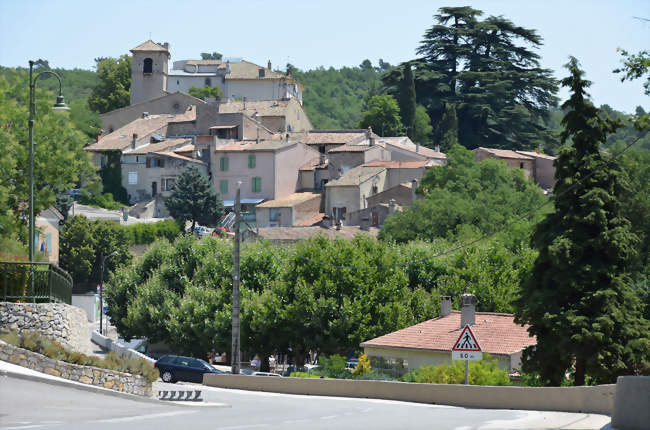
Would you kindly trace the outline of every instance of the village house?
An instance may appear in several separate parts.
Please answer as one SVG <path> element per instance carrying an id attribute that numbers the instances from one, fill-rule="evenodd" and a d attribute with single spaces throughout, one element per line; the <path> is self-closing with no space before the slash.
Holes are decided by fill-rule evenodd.
<path id="1" fill-rule="evenodd" d="M 551 189 L 555 183 L 555 173 L 554 162 L 557 157 L 547 155 L 539 152 L 523 151 L 514 151 L 480 147 L 474 150 L 475 160 L 479 162 L 489 158 L 495 158 L 505 161 L 510 168 L 521 168 L 524 172 L 525 178 L 531 178 L 545 190 Z"/>
<path id="2" fill-rule="evenodd" d="M 222 60 L 186 60 L 174 61 L 171 70 L 169 64 L 171 56 L 169 43 L 160 44 L 149 40 L 131 49 L 132 58 L 131 105 L 165 96 L 166 94 L 178 92 L 187 93 L 192 86 L 200 88 L 209 87 L 219 87 L 224 99 L 242 99 L 246 97 L 249 101 L 262 100 L 288 100 L 294 98 L 302 105 L 302 88 L 292 77 L 272 70 L 270 60 L 265 68 L 242 59 Z"/>
<path id="3" fill-rule="evenodd" d="M 51 206 L 38 214 L 35 218 L 35 235 L 34 242 L 35 250 L 44 254 L 50 263 L 58 264 L 59 260 L 59 236 L 60 222 L 65 218 L 55 207 Z"/>
<path id="4" fill-rule="evenodd" d="M 403 366 L 404 372 L 427 365 L 451 364 L 451 350 L 465 325 L 470 325 L 484 353 L 488 353 L 497 360 L 498 366 L 510 373 L 521 368 L 522 349 L 536 344 L 536 339 L 528 334 L 528 326 L 521 326 L 515 323 L 513 315 L 504 313 L 475 312 L 476 300 L 470 293 L 462 296 L 462 311 L 451 311 L 451 297 L 441 295 L 441 313 L 439 317 L 366 341 L 360 344 L 370 359 L 377 358 L 392 366 Z"/>
<path id="5" fill-rule="evenodd" d="M 323 218 L 318 216 L 321 205 L 321 194 L 309 192 L 300 192 L 291 194 L 283 198 L 268 201 L 261 203 L 256 206 L 256 225 L 259 227 L 290 227 L 297 226 L 312 225 Z"/>
<path id="6" fill-rule="evenodd" d="M 525 151 L 515 151 L 518 153 L 530 157 L 534 159 L 533 170 L 533 176 L 535 181 L 544 189 L 552 189 L 556 182 L 555 175 L 555 170 L 554 163 L 557 157 L 544 154 L 539 152 Z"/>
<path id="7" fill-rule="evenodd" d="M 300 102 L 293 98 L 286 100 L 266 100 L 250 101 L 245 98 L 242 100 L 234 100 L 226 99 L 218 104 L 220 114 L 232 113 L 241 113 L 249 117 L 258 119 L 262 125 L 274 133 L 285 134 L 289 132 L 306 132 L 313 128 L 311 123 Z"/>

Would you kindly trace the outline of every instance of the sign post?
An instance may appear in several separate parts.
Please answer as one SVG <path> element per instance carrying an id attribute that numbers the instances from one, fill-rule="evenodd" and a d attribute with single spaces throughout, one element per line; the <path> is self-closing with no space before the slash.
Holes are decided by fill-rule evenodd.
<path id="1" fill-rule="evenodd" d="M 468 385 L 469 379 L 469 360 L 478 361 L 482 360 L 482 351 L 478 341 L 472 330 L 470 325 L 466 325 L 461 332 L 459 337 L 452 348 L 452 360 L 465 360 L 465 385 Z"/>

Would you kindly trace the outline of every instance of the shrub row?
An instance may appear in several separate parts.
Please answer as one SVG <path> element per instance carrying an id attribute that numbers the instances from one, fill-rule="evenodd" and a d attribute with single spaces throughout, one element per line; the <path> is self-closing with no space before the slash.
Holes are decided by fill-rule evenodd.
<path id="1" fill-rule="evenodd" d="M 29 350 L 46 356 L 50 358 L 70 363 L 87 366 L 92 366 L 142 376 L 150 383 L 156 381 L 159 376 L 158 370 L 145 360 L 137 358 L 128 358 L 122 357 L 113 352 L 109 352 L 104 359 L 96 356 L 91 356 L 78 352 L 70 351 L 63 347 L 60 343 L 43 336 L 36 332 L 31 332 L 17 333 L 16 331 L 2 330 L 0 333 L 0 339 L 17 347 Z"/>
<path id="2" fill-rule="evenodd" d="M 128 239 L 131 244 L 149 244 L 160 238 L 166 238 L 171 242 L 179 235 L 182 233 L 178 223 L 172 220 L 166 220 L 154 223 L 141 223 L 124 226 Z"/>

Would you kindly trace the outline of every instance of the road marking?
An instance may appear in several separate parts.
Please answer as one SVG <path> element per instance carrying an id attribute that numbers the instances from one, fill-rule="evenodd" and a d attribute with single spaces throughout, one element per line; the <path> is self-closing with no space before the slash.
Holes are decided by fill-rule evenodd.
<path id="1" fill-rule="evenodd" d="M 142 415 L 127 417 L 116 418 L 92 421 L 92 422 L 105 423 L 125 422 L 152 419 L 181 415 L 192 414 L 199 412 L 195 410 L 187 410 L 185 411 L 180 411 L 161 413 Z"/>
<path id="2" fill-rule="evenodd" d="M 37 424 L 35 425 L 25 425 L 10 427 L 0 427 L 0 430 L 10 430 L 27 429 L 34 428 L 43 427 L 46 425 L 44 424 Z"/>
<path id="3" fill-rule="evenodd" d="M 251 424 L 249 425 L 243 425 L 233 426 L 223 427 L 219 427 L 215 430 L 231 430 L 244 429 L 248 429 L 264 427 L 268 427 L 271 425 L 269 424 Z"/>
<path id="4" fill-rule="evenodd" d="M 329 416 L 323 416 L 319 418 L 322 420 L 326 420 L 333 419 L 338 417 L 338 415 L 333 415 Z"/>

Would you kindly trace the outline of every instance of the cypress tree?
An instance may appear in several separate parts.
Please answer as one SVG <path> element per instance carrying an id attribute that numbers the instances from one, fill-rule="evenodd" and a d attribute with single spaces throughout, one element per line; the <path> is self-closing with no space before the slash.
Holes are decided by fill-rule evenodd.
<path id="1" fill-rule="evenodd" d="M 416 101 L 416 96 L 414 78 L 410 63 L 405 63 L 403 67 L 403 78 L 401 87 L 400 102 L 400 113 L 402 118 L 402 122 L 407 132 L 407 136 L 413 140 L 415 129 Z"/>
<path id="2" fill-rule="evenodd" d="M 599 110 L 589 101 L 586 90 L 591 83 L 583 79 L 584 73 L 574 57 L 567 65 L 571 75 L 562 80 L 562 85 L 571 88 L 571 97 L 561 107 L 568 112 L 562 121 L 564 128 L 562 139 L 565 144 L 570 139 L 572 144 L 563 148 L 556 162 L 555 211 L 536 227 L 532 241 L 539 254 L 529 278 L 523 283 L 521 293 L 515 304 L 517 322 L 530 324 L 529 332 L 537 337 L 537 346 L 524 351 L 524 370 L 538 372 L 544 385 L 560 385 L 567 371 L 573 372 L 575 385 L 584 385 L 587 376 L 597 383 L 613 383 L 620 374 L 635 374 L 648 365 L 650 337 L 650 324 L 643 316 L 643 305 L 631 287 L 628 272 L 634 259 L 638 238 L 631 231 L 630 223 L 625 217 L 621 197 L 628 193 L 625 173 L 614 159 L 609 159 L 599 151 L 599 146 L 620 124 L 615 121 L 601 117 Z"/>
<path id="3" fill-rule="evenodd" d="M 438 134 L 439 138 L 438 143 L 442 152 L 447 152 L 453 145 L 458 143 L 458 121 L 454 104 L 447 104 L 442 118 L 438 127 L 439 131 Z"/>

